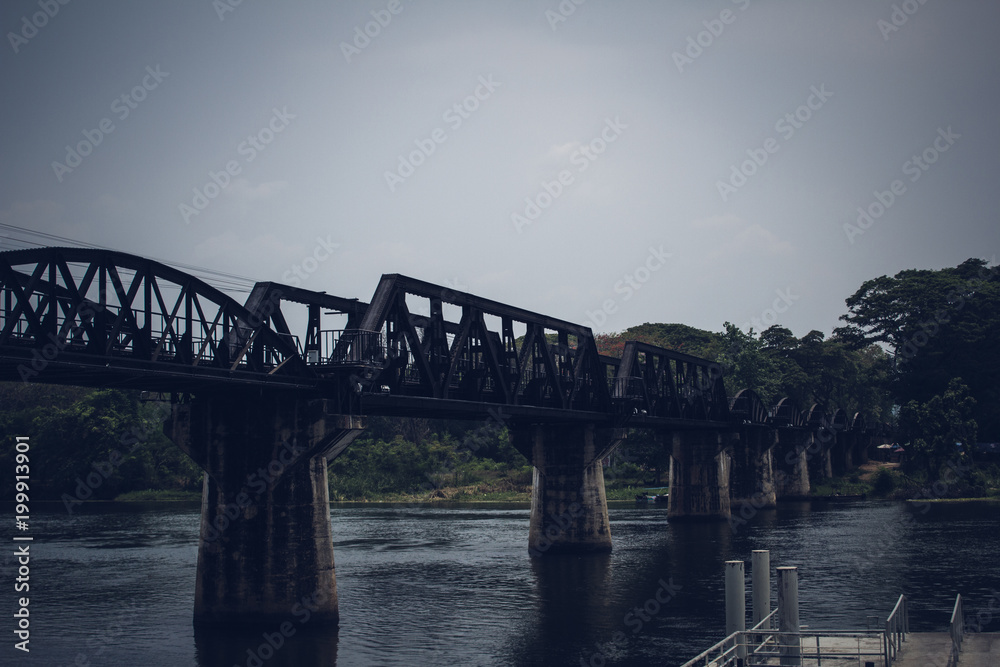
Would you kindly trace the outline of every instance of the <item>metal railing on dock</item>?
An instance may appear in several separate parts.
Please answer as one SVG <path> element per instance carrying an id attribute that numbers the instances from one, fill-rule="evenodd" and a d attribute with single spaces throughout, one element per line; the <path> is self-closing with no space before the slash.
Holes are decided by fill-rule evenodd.
<path id="1" fill-rule="evenodd" d="M 806 665 L 844 665 L 846 660 L 851 660 L 853 664 L 884 664 L 885 657 L 882 632 L 875 630 L 870 631 L 802 630 L 798 632 L 782 632 L 770 629 L 764 636 L 755 628 L 751 630 L 736 632 L 684 664 L 683 667 L 748 667 L 785 664 Z M 788 660 L 787 649 L 798 647 L 799 653 L 787 663 L 782 662 L 783 653 Z M 740 647 L 745 648 L 746 658 L 741 662 L 738 657 Z"/>
<path id="2" fill-rule="evenodd" d="M 891 667 L 909 630 L 908 599 L 901 594 L 881 629 L 851 630 L 816 630 L 799 624 L 798 607 L 797 567 L 778 567 L 778 608 L 770 612 L 769 587 L 769 558 L 766 551 L 755 551 L 754 574 L 754 615 L 761 620 L 751 628 L 744 629 L 744 578 L 742 561 L 726 561 L 726 577 L 727 637 L 685 663 L 682 667 L 746 667 L 770 665 L 799 665 L 839 667 L 845 665 L 877 665 L 881 667 Z M 960 647 L 962 622 L 960 597 L 952 618 L 952 635 L 956 652 Z"/>
<path id="3" fill-rule="evenodd" d="M 964 616 L 962 598 L 961 594 L 957 594 L 955 604 L 950 622 L 950 634 L 952 643 L 952 647 L 950 663 L 955 666 L 959 660 L 959 655 L 962 649 L 962 645 L 964 629 Z"/>
<path id="4" fill-rule="evenodd" d="M 885 629 L 883 637 L 883 644 L 886 663 L 886 667 L 890 667 L 895 660 L 909 629 L 908 601 L 902 593 L 885 623 Z"/>

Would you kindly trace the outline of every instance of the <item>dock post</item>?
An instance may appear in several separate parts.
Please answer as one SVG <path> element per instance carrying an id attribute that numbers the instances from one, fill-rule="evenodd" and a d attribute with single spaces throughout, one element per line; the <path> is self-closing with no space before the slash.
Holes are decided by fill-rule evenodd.
<path id="1" fill-rule="evenodd" d="M 753 626 L 755 626 L 770 614 L 770 563 L 768 550 L 752 550 L 752 601 L 753 607 L 752 612 Z"/>
<path id="2" fill-rule="evenodd" d="M 780 665 L 799 665 L 801 649 L 798 634 L 800 629 L 799 618 L 797 567 L 777 567 L 778 587 L 779 630 L 782 634 Z"/>
<path id="3" fill-rule="evenodd" d="M 726 561 L 725 568 L 726 616 L 726 636 L 746 630 L 745 624 L 746 614 L 744 561 Z M 743 660 L 746 656 L 745 641 L 741 638 L 737 644 L 737 657 Z"/>

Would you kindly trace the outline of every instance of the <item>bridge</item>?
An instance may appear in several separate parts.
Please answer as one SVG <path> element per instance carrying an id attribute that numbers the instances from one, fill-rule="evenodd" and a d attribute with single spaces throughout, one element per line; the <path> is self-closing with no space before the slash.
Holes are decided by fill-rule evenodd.
<path id="1" fill-rule="evenodd" d="M 42 248 L 0 252 L 0 380 L 139 389 L 169 393 L 173 407 L 163 431 L 205 470 L 195 607 L 196 625 L 282 621 L 294 605 L 309 599 L 314 618 L 339 622 L 327 483 L 327 464 L 346 449 L 373 415 L 495 420 L 508 427 L 512 443 L 534 467 L 528 542 L 531 555 L 611 550 L 602 461 L 624 441 L 629 428 L 653 431 L 671 454 L 668 515 L 671 520 L 729 520 L 782 499 L 807 495 L 811 479 L 823 479 L 866 460 L 869 447 L 884 440 L 885 425 L 867 423 L 863 416 L 815 404 L 805 411 L 786 398 L 769 407 L 749 388 L 727 397 L 720 364 L 637 341 L 626 342 L 621 358 L 601 355 L 590 328 L 401 275 L 383 275 L 370 302 L 265 281 L 256 284 L 243 304 L 199 278 L 150 259 L 101 249 Z"/>

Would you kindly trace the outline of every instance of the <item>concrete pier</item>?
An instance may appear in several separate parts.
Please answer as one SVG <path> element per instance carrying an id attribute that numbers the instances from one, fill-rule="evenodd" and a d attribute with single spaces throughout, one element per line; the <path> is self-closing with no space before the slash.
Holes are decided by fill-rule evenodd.
<path id="1" fill-rule="evenodd" d="M 603 474 L 602 460 L 622 442 L 625 433 L 623 429 L 599 429 L 592 424 L 538 425 L 515 425 L 511 430 L 512 443 L 534 465 L 529 534 L 529 551 L 534 557 L 549 553 L 606 552 L 612 549 Z"/>
<path id="2" fill-rule="evenodd" d="M 785 428 L 777 430 L 777 445 L 773 454 L 776 499 L 807 497 L 810 489 L 808 462 L 810 457 L 815 454 L 815 446 L 813 435 L 809 430 L 800 428 Z"/>
<path id="3" fill-rule="evenodd" d="M 731 507 L 749 501 L 755 508 L 775 507 L 777 498 L 774 474 L 774 448 L 777 442 L 777 433 L 775 429 L 764 426 L 747 426 L 740 429 L 738 441 L 734 448 L 730 473 L 730 487 Z"/>
<path id="4" fill-rule="evenodd" d="M 851 433 L 841 431 L 836 433 L 834 442 L 830 451 L 832 471 L 834 475 L 840 476 L 845 474 L 854 468 L 853 458 L 854 438 Z"/>
<path id="5" fill-rule="evenodd" d="M 817 483 L 834 476 L 833 455 L 832 451 L 836 442 L 836 432 L 826 426 L 821 426 L 812 433 L 813 447 L 815 454 L 808 459 L 809 476 L 811 483 Z"/>
<path id="6" fill-rule="evenodd" d="M 339 619 L 327 486 L 327 461 L 339 454 L 365 427 L 361 417 L 328 414 L 326 400 L 299 400 L 286 394 L 253 391 L 195 398 L 191 403 L 175 405 L 171 419 L 165 424 L 165 433 L 205 470 L 195 601 L 194 623 L 201 626 L 281 623 L 308 609 L 310 625 L 337 624 Z"/>
<path id="7" fill-rule="evenodd" d="M 710 430 L 674 432 L 671 453 L 671 477 L 668 501 L 668 517 L 672 520 L 703 520 L 710 519 L 727 520 L 731 517 L 730 486 L 730 449 L 733 445 L 734 434 L 728 431 Z"/>

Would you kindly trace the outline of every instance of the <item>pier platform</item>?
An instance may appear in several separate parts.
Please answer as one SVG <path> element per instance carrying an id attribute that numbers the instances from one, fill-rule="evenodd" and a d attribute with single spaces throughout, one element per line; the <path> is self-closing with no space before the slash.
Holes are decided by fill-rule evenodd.
<path id="1" fill-rule="evenodd" d="M 937 633 L 909 633 L 892 667 L 949 667 L 952 644 L 950 633 L 945 632 Z M 962 644 L 962 650 L 959 656 L 958 667 L 1000 667 L 1000 633 L 971 633 L 965 635 Z"/>

